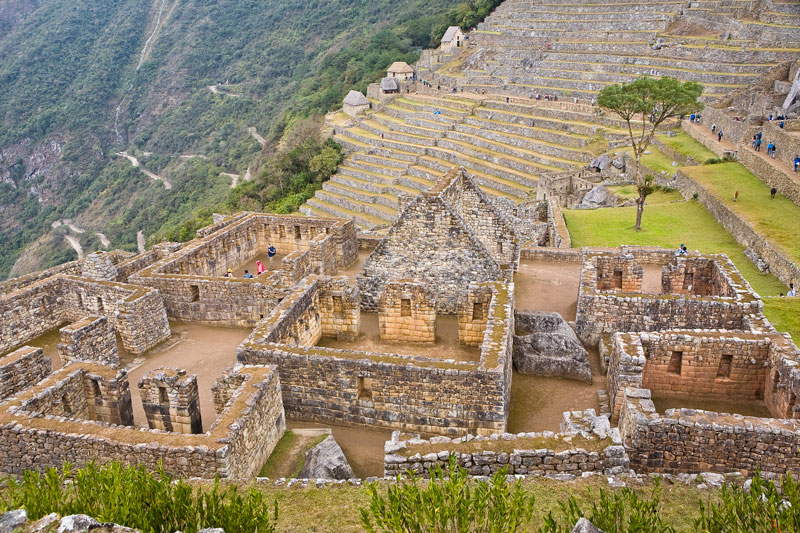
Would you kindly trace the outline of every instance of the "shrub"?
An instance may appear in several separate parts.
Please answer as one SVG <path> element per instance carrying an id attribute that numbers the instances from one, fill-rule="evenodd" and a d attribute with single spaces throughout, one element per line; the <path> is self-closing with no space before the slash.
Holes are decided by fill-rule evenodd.
<path id="1" fill-rule="evenodd" d="M 637 491 L 627 488 L 612 492 L 602 489 L 589 510 L 582 509 L 573 495 L 565 502 L 559 502 L 559 518 L 555 517 L 551 510 L 544 520 L 544 525 L 538 532 L 543 533 L 569 533 L 574 525 L 581 517 L 585 517 L 597 527 L 607 533 L 671 533 L 676 531 L 659 517 L 660 485 L 657 477 L 655 485 L 649 497 L 642 497 Z"/>
<path id="2" fill-rule="evenodd" d="M 507 474 L 505 469 L 495 474 L 488 482 L 470 480 L 466 470 L 458 466 L 455 457 L 451 456 L 446 474 L 438 465 L 431 472 L 431 479 L 425 484 L 411 472 L 409 481 L 402 481 L 398 476 L 398 482 L 388 488 L 388 493 L 385 498 L 378 494 L 377 484 L 370 484 L 371 501 L 370 508 L 361 510 L 362 524 L 366 531 L 373 533 L 380 531 L 385 533 L 406 532 L 442 532 L 511 533 L 518 531 L 532 518 L 534 498 L 517 483 L 511 486 L 507 481 Z"/>
<path id="3" fill-rule="evenodd" d="M 61 471 L 51 468 L 43 474 L 26 470 L 21 480 L 11 477 L 5 479 L 5 490 L 0 493 L 0 511 L 24 508 L 30 518 L 35 520 L 53 512 L 63 515 L 86 514 L 102 522 L 111 522 L 138 529 L 146 533 L 182 531 L 186 533 L 194 533 L 203 528 L 222 528 L 228 533 L 271 533 L 275 531 L 274 523 L 277 518 L 277 504 L 272 514 L 262 493 L 254 489 L 244 492 L 235 487 L 221 488 L 217 478 L 210 491 L 194 490 L 183 481 L 176 481 L 160 468 L 154 473 L 148 472 L 143 466 L 133 467 L 114 462 L 101 466 L 91 463 L 83 469 L 74 470 L 66 463 Z"/>
<path id="4" fill-rule="evenodd" d="M 748 490 L 731 484 L 724 485 L 721 492 L 721 500 L 718 504 L 706 506 L 701 500 L 700 505 L 700 518 L 695 521 L 695 530 L 705 532 L 727 532 L 770 533 L 800 531 L 800 485 L 789 473 L 783 480 L 781 490 L 771 481 L 765 481 L 757 471 Z"/>

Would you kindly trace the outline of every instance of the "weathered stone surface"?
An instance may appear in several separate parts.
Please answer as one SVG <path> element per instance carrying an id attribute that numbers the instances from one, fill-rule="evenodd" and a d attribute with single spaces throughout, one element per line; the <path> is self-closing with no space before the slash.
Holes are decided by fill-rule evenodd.
<path id="1" fill-rule="evenodd" d="M 587 352 L 573 330 L 558 313 L 553 313 L 530 311 L 516 311 L 515 316 L 515 325 L 517 333 L 514 337 L 513 357 L 514 365 L 519 372 L 525 374 L 568 377 L 592 383 L 591 371 Z"/>
<path id="2" fill-rule="evenodd" d="M 333 436 L 329 436 L 319 444 L 308 451 L 305 457 L 305 465 L 298 477 L 308 479 L 325 479 L 344 480 L 354 478 L 355 476 L 341 448 L 336 441 Z"/>
<path id="3" fill-rule="evenodd" d="M 26 511 L 22 509 L 9 511 L 0 515 L 0 533 L 12 533 L 26 524 L 28 519 Z"/>
<path id="4" fill-rule="evenodd" d="M 91 528 L 101 525 L 98 521 L 91 517 L 79 514 L 77 515 L 71 515 L 63 517 L 60 522 L 58 529 L 58 533 L 81 533 L 89 531 Z"/>
<path id="5" fill-rule="evenodd" d="M 575 206 L 576 209 L 592 209 L 606 207 L 615 207 L 618 202 L 616 197 L 610 192 L 606 186 L 600 185 L 591 190 L 585 195 L 580 203 Z"/>
<path id="6" fill-rule="evenodd" d="M 590 168 L 595 169 L 599 171 L 603 171 L 610 165 L 612 161 L 611 157 L 607 154 L 602 154 L 602 155 L 593 160 L 590 164 Z"/>
<path id="7" fill-rule="evenodd" d="M 582 516 L 575 525 L 571 533 L 604 533 L 603 531 L 592 524 L 589 520 Z"/>

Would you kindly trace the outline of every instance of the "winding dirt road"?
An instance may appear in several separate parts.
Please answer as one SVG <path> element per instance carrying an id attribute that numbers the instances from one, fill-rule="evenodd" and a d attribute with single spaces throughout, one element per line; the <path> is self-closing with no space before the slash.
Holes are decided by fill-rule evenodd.
<path id="1" fill-rule="evenodd" d="M 140 165 L 140 163 L 137 158 L 127 153 L 127 151 L 122 151 L 124 152 L 119 152 L 115 155 L 128 159 L 134 168 L 137 168 L 143 173 L 151 179 L 155 181 L 161 181 L 164 185 L 165 189 L 170 190 L 172 189 L 172 184 L 165 178 L 149 171 Z"/>
<path id="2" fill-rule="evenodd" d="M 140 230 L 137 234 L 137 245 L 139 253 L 143 253 L 146 251 L 145 244 L 145 239 L 142 231 Z"/>
<path id="3" fill-rule="evenodd" d="M 84 258 L 84 252 L 82 248 L 78 239 L 71 235 L 65 235 L 65 239 L 72 248 L 76 251 L 78 255 L 78 259 L 80 260 Z"/>
<path id="4" fill-rule="evenodd" d="M 251 127 L 247 129 L 249 130 L 248 131 L 259 144 L 263 147 L 266 145 L 266 141 L 263 137 L 258 134 L 255 127 Z"/>

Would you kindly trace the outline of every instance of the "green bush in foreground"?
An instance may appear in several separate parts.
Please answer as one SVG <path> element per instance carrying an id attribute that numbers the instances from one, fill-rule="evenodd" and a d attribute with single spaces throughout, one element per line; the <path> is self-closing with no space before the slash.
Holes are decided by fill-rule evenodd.
<path id="1" fill-rule="evenodd" d="M 420 479 L 412 474 L 408 482 L 401 481 L 389 487 L 386 498 L 378 494 L 377 484 L 370 485 L 371 503 L 369 508 L 361 510 L 362 524 L 366 531 L 373 533 L 415 532 L 510 533 L 521 531 L 524 524 L 530 521 L 533 513 L 534 499 L 519 483 L 513 485 L 507 484 L 505 471 L 498 472 L 487 482 L 470 480 L 467 471 L 457 465 L 455 458 L 451 456 L 446 474 L 438 465 L 432 471 L 429 483 L 422 483 Z"/>
<path id="2" fill-rule="evenodd" d="M 695 521 L 695 531 L 708 532 L 788 533 L 800 531 L 800 484 L 789 475 L 783 479 L 781 490 L 771 481 L 766 481 L 757 473 L 752 480 L 748 491 L 736 485 L 724 484 L 721 494 L 721 503 L 707 507 L 701 502 L 700 511 L 701 517 Z"/>
<path id="3" fill-rule="evenodd" d="M 601 489 L 598 497 L 591 506 L 590 511 L 582 510 L 574 496 L 559 504 L 560 516 L 557 520 L 552 511 L 545 517 L 544 526 L 540 529 L 540 533 L 569 533 L 580 518 L 585 517 L 594 525 L 607 533 L 674 533 L 675 529 L 664 523 L 659 514 L 660 484 L 657 478 L 656 483 L 649 497 L 643 497 L 637 491 L 627 488 L 613 492 Z"/>
<path id="4" fill-rule="evenodd" d="M 203 528 L 222 528 L 228 533 L 273 533 L 278 507 L 268 505 L 262 493 L 254 489 L 244 492 L 233 486 L 221 489 L 218 479 L 210 491 L 193 490 L 189 485 L 168 475 L 160 467 L 154 474 L 141 467 L 134 467 L 113 463 L 102 466 L 91 463 L 83 469 L 74 470 L 66 463 L 61 471 L 51 468 L 42 475 L 36 472 L 26 472 L 21 480 L 9 477 L 0 496 L 0 512 L 24 507 L 30 518 L 35 520 L 53 512 L 63 515 L 84 514 L 103 522 L 111 522 L 138 529 L 146 533 L 182 531 L 186 533 L 194 533 Z"/>

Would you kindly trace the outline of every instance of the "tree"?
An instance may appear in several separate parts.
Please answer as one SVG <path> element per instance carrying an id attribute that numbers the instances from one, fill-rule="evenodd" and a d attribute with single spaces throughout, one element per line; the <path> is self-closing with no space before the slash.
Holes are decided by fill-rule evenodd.
<path id="1" fill-rule="evenodd" d="M 643 77 L 627 84 L 617 84 L 611 85 L 602 90 L 598 98 L 598 106 L 615 114 L 626 122 L 634 157 L 637 163 L 634 178 L 638 193 L 637 200 L 636 231 L 641 231 L 641 223 L 646 197 L 653 192 L 653 176 L 647 175 L 642 176 L 639 164 L 642 156 L 650 145 L 658 128 L 669 119 L 703 109 L 703 104 L 698 101 L 704 89 L 702 85 L 692 81 L 683 83 L 674 78 L 666 77 L 658 79 Z"/>

